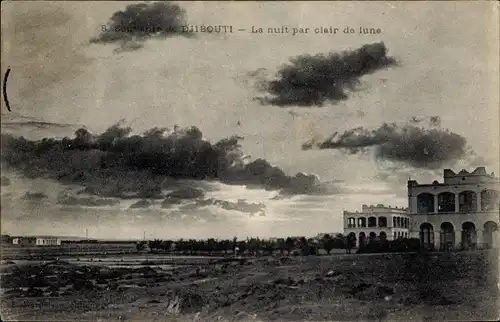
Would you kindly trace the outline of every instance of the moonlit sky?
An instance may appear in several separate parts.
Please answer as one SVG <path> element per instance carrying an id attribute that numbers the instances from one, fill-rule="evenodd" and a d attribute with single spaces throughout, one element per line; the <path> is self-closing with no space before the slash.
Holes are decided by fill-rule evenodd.
<path id="1" fill-rule="evenodd" d="M 137 133 L 154 127 L 197 126 L 211 143 L 234 134 L 243 136 L 242 149 L 253 158 L 264 158 L 290 175 L 300 172 L 317 174 L 322 181 L 334 181 L 344 187 L 344 192 L 330 195 L 296 195 L 289 198 L 273 198 L 277 192 L 212 182 L 207 197 L 235 202 L 240 198 L 249 203 L 265 203 L 265 216 L 251 216 L 247 213 L 213 206 L 166 211 L 154 206 L 147 209 L 128 209 L 136 200 L 123 200 L 114 205 L 93 207 L 57 205 L 58 194 L 73 188 L 45 178 L 30 179 L 17 172 L 1 171 L 10 181 L 10 185 L 2 186 L 2 233 L 27 234 L 84 235 L 87 227 L 92 238 L 140 238 L 145 230 L 149 238 L 186 238 L 309 235 L 325 232 L 342 232 L 342 210 L 359 211 L 362 204 L 380 204 L 406 206 L 406 181 L 410 175 L 419 182 L 439 180 L 441 172 L 405 168 L 397 171 L 388 170 L 370 154 L 349 154 L 339 150 L 300 150 L 305 141 L 358 127 L 377 128 L 384 122 L 405 123 L 414 116 L 422 118 L 439 115 L 442 127 L 465 137 L 469 146 L 483 159 L 488 172 L 499 171 L 499 119 L 498 4 L 494 2 L 261 2 L 180 2 L 190 24 L 213 24 L 232 25 L 236 28 L 295 26 L 310 27 L 373 27 L 383 29 L 380 35 L 339 34 L 275 35 L 238 32 L 231 34 L 197 34 L 196 39 L 177 37 L 144 41 L 142 49 L 116 54 L 114 44 L 89 44 L 114 12 L 125 9 L 127 2 L 2 2 L 2 75 L 9 65 L 12 70 L 8 85 L 11 114 L 2 101 L 2 121 L 24 121 L 31 117 L 48 122 L 83 125 L 92 132 L 100 133 L 121 119 Z M 257 94 L 247 78 L 249 72 L 264 68 L 273 73 L 292 56 L 347 50 L 382 41 L 401 65 L 361 77 L 361 90 L 351 94 L 347 100 L 318 107 L 283 107 L 261 104 L 252 98 Z M 2 127 L 2 131 L 32 139 L 71 136 L 77 127 L 34 127 L 22 124 L 14 127 Z M 43 201 L 24 200 L 25 192 L 46 194 Z M 474 167 L 459 160 L 454 170 Z"/>

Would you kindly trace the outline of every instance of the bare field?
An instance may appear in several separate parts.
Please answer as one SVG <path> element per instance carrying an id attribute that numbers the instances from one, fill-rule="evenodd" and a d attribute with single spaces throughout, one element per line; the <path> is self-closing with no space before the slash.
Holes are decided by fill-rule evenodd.
<path id="1" fill-rule="evenodd" d="M 227 321 L 272 321 L 383 320 L 425 321 L 430 320 L 495 320 L 498 316 L 498 256 L 496 252 L 471 252 L 467 253 L 433 254 L 423 255 L 409 254 L 340 255 L 280 258 L 267 257 L 165 268 L 139 267 L 121 267 L 117 268 L 66 262 L 28 265 L 3 265 L 1 282 L 2 290 L 2 320 L 96 320 Z"/>

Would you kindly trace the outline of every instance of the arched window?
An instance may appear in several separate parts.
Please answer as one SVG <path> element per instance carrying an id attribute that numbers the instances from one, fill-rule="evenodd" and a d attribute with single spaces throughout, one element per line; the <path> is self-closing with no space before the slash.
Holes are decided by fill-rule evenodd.
<path id="1" fill-rule="evenodd" d="M 449 222 L 443 222 L 440 226 L 440 246 L 443 248 L 455 247 L 455 233 L 453 224 Z"/>
<path id="2" fill-rule="evenodd" d="M 472 212 L 477 210 L 477 196 L 475 192 L 473 191 L 464 191 L 459 194 L 459 212 Z"/>
<path id="3" fill-rule="evenodd" d="M 387 227 L 387 217 L 381 216 L 383 217 L 379 217 L 378 219 L 379 225 L 379 227 Z"/>
<path id="4" fill-rule="evenodd" d="M 417 196 L 417 213 L 420 214 L 425 214 L 434 212 L 434 195 L 430 193 L 422 193 Z"/>
<path id="5" fill-rule="evenodd" d="M 494 211 L 498 209 L 499 205 L 499 192 L 495 190 L 488 189 L 481 191 L 481 210 L 484 211 Z"/>
<path id="6" fill-rule="evenodd" d="M 356 226 L 355 222 L 355 218 L 351 217 L 349 217 L 348 220 L 348 228 L 355 228 Z"/>
<path id="7" fill-rule="evenodd" d="M 358 227 L 365 227 L 367 226 L 366 222 L 366 218 L 365 217 L 362 217 L 358 218 Z"/>
<path id="8" fill-rule="evenodd" d="M 455 197 L 454 193 L 448 192 L 443 192 L 438 195 L 438 212 L 455 212 Z"/>
<path id="9" fill-rule="evenodd" d="M 370 232 L 369 235 L 369 242 L 375 242 L 377 238 L 377 236 L 375 232 Z"/>
<path id="10" fill-rule="evenodd" d="M 369 217 L 368 220 L 368 227 L 376 227 L 377 223 L 377 221 L 376 217 Z"/>

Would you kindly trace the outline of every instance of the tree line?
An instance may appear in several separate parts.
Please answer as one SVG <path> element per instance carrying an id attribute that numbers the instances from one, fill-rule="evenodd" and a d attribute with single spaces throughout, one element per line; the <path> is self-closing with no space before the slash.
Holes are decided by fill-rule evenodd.
<path id="1" fill-rule="evenodd" d="M 203 240 L 190 239 L 168 240 L 156 239 L 137 243 L 137 249 L 140 251 L 147 250 L 153 253 L 168 253 L 188 255 L 206 254 L 210 255 L 215 254 L 232 254 L 235 252 L 239 254 L 262 255 L 270 255 L 278 252 L 282 255 L 317 255 L 322 248 L 329 255 L 333 249 L 344 249 L 346 253 L 351 253 L 352 249 L 356 247 L 356 239 L 350 235 L 346 236 L 339 234 L 333 236 L 329 234 L 325 234 L 322 238 L 318 239 L 302 237 L 292 237 L 271 239 L 249 238 L 245 240 L 238 240 L 236 237 L 232 239 L 218 239 L 210 238 Z M 358 245 L 357 253 L 389 252 L 394 251 L 400 252 L 405 251 L 414 251 L 419 249 L 420 245 L 420 241 L 411 239 L 400 239 L 392 241 L 384 240 L 378 240 L 371 239 L 365 244 Z"/>

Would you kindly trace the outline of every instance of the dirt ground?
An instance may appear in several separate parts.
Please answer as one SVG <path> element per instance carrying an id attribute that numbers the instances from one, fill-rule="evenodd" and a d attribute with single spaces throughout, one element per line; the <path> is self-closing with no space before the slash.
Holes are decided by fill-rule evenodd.
<path id="1" fill-rule="evenodd" d="M 146 267 L 140 268 L 111 268 L 71 264 L 63 262 L 31 265 L 2 265 L 1 285 L 2 291 L 2 320 L 80 320 L 105 321 L 132 320 L 153 321 L 291 321 L 370 320 L 439 321 L 448 320 L 495 320 L 499 315 L 498 256 L 496 251 L 431 255 L 401 254 L 346 255 L 279 258 L 267 257 L 164 269 Z"/>

